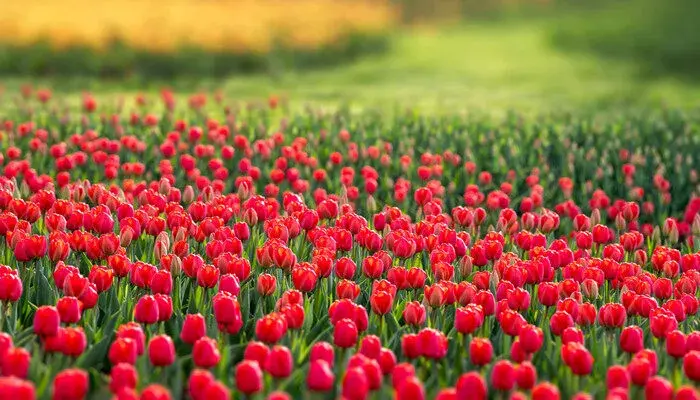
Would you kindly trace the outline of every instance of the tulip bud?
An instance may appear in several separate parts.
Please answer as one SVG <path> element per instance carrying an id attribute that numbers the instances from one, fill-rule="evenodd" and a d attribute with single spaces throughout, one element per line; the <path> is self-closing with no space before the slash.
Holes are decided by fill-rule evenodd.
<path id="1" fill-rule="evenodd" d="M 172 339 L 166 335 L 159 335 L 152 337 L 148 344 L 148 353 L 150 362 L 154 366 L 159 367 L 171 365 L 175 360 L 175 348 Z"/>
<path id="2" fill-rule="evenodd" d="M 600 224 L 601 219 L 601 215 L 599 210 L 598 208 L 594 208 L 592 212 L 590 218 L 590 225 L 593 226 Z"/>
<path id="3" fill-rule="evenodd" d="M 182 197 L 182 200 L 184 204 L 188 204 L 192 203 L 195 199 L 195 195 L 194 190 L 191 185 L 187 185 L 184 189 Z"/>

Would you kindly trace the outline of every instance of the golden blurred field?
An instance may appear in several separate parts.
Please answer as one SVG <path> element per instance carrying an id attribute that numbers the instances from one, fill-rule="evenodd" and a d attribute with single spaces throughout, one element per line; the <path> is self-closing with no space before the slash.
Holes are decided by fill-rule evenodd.
<path id="1" fill-rule="evenodd" d="M 196 46 L 205 50 L 233 52 L 266 52 L 275 44 L 298 49 L 313 49 L 332 42 L 350 32 L 370 33 L 388 28 L 396 21 L 397 13 L 386 1 L 378 0 L 112 0 L 105 1 L 85 0 L 35 0 L 13 1 L 0 1 L 0 43 L 23 46 L 45 39 L 53 47 L 58 49 L 74 46 L 85 46 L 100 50 L 117 40 L 133 48 L 157 52 L 170 52 L 182 46 Z"/>

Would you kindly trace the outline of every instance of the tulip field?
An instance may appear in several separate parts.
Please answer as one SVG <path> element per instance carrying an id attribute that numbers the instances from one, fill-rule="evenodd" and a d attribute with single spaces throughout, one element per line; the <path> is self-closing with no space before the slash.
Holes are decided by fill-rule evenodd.
<path id="1" fill-rule="evenodd" d="M 224 400 L 229 399 L 477 399 L 654 399 L 700 400 L 700 291 L 700 112 L 677 109 L 570 114 L 485 116 L 296 108 L 278 96 L 245 104 L 217 93 L 188 95 L 167 91 L 135 96 L 65 95 L 27 87 L 0 96 L 0 310 L 0 399 Z"/>

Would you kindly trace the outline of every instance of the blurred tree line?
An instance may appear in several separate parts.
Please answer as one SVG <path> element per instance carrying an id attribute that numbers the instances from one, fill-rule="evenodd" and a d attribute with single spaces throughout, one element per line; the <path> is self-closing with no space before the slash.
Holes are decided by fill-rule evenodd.
<path id="1" fill-rule="evenodd" d="M 546 21 L 551 43 L 562 50 L 588 52 L 595 55 L 632 61 L 639 66 L 641 72 L 649 74 L 670 74 L 683 77 L 700 78 L 700 0 L 392 0 L 400 6 L 404 23 L 419 23 L 438 20 L 451 20 L 516 19 L 540 18 Z"/>
<path id="2" fill-rule="evenodd" d="M 629 60 L 635 62 L 645 74 L 669 74 L 693 78 L 700 78 L 700 0 L 630 0 L 586 1 L 560 0 L 567 15 L 555 23 L 552 32 L 553 43 L 562 49 L 589 51 L 602 56 Z"/>

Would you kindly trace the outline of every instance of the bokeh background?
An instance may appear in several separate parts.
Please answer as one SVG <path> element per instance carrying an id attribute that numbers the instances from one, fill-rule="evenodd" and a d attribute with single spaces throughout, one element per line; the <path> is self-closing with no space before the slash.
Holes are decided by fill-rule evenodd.
<path id="1" fill-rule="evenodd" d="M 537 110 L 570 107 L 664 105 L 697 106 L 700 83 L 700 1 L 694 0 L 109 0 L 27 0 L 0 2 L 0 81 L 6 89 L 29 83 L 62 91 L 90 89 L 96 92 L 155 90 L 164 86 L 183 91 L 221 91 L 245 99 L 276 94 L 306 102 L 387 107 L 409 105 L 437 110 Z"/>

